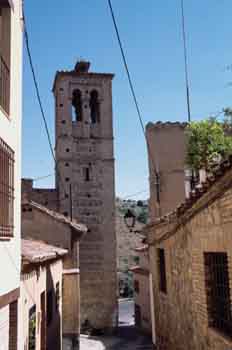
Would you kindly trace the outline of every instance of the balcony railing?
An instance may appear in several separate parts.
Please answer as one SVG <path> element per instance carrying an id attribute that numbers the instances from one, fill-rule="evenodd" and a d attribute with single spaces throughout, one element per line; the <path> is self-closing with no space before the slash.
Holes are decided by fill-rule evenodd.
<path id="1" fill-rule="evenodd" d="M 10 73 L 9 69 L 1 55 L 0 57 L 0 105 L 5 112 L 9 115 L 10 95 Z"/>

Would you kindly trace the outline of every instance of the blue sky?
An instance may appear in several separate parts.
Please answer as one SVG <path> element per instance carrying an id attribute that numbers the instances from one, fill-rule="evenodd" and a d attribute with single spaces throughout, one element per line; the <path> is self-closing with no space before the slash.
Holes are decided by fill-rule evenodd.
<path id="1" fill-rule="evenodd" d="M 49 0 L 33 1 L 25 0 L 25 10 L 32 54 L 43 103 L 50 131 L 54 141 L 54 102 L 51 90 L 56 70 L 71 69 L 79 57 L 91 61 L 91 70 L 98 72 L 111 72 L 116 74 L 113 84 L 114 125 L 116 169 L 116 193 L 122 197 L 148 189 L 147 151 L 144 139 L 130 92 L 106 0 L 77 0 L 61 1 Z M 162 120 L 183 121 L 187 119 L 184 77 L 183 47 L 181 33 L 180 0 L 112 0 L 118 24 L 134 83 L 144 122 Z M 200 119 L 218 111 L 227 106 L 232 106 L 232 88 L 227 85 L 232 79 L 232 71 L 226 70 L 226 66 L 232 64 L 231 24 L 232 0 L 207 0 L 203 1 L 185 0 L 187 43 L 188 49 L 192 115 L 194 119 Z M 43 125 L 36 97 L 27 57 L 24 52 L 23 163 L 23 176 L 37 178 L 54 172 L 54 167 Z M 35 182 L 38 187 L 53 186 L 53 177 Z M 135 198 L 146 198 L 148 193 L 143 193 Z"/>

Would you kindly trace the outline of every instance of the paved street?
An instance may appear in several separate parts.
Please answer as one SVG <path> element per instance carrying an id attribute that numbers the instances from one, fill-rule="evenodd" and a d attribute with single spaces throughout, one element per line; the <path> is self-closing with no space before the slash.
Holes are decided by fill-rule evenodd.
<path id="1" fill-rule="evenodd" d="M 90 337 L 83 335 L 81 337 L 81 350 L 152 350 L 151 339 L 139 333 L 134 326 L 134 304 L 132 300 L 119 300 L 119 327 L 117 335 L 113 336 L 95 337 Z"/>

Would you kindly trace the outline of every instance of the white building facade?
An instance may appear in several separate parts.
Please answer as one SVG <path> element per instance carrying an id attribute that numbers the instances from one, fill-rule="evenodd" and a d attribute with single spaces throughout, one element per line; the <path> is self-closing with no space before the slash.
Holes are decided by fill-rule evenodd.
<path id="1" fill-rule="evenodd" d="M 21 120 L 22 98 L 22 32 L 23 28 L 22 17 L 22 0 L 1 0 L 0 3 L 0 254 L 1 258 L 0 269 L 1 284 L 0 285 L 0 350 L 15 350 L 19 348 L 18 325 L 18 304 L 20 281 L 20 225 L 21 161 Z"/>

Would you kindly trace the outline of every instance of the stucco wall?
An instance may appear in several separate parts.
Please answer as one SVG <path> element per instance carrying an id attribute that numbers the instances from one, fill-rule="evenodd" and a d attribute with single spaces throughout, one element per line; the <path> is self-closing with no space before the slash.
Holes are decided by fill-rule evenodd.
<path id="1" fill-rule="evenodd" d="M 148 123 L 146 129 L 146 135 L 149 145 L 148 159 L 149 163 L 150 200 L 150 216 L 151 220 L 168 213 L 175 209 L 177 205 L 181 203 L 185 198 L 185 136 L 184 131 L 186 124 L 184 123 L 163 123 L 160 122 L 156 123 Z M 160 206 L 157 201 L 157 189 L 154 165 L 155 163 L 156 170 L 159 174 L 160 184 L 159 188 Z"/>
<path id="2" fill-rule="evenodd" d="M 21 0 L 14 0 L 14 11 L 11 11 L 11 63 L 10 114 L 9 119 L 5 114 L 1 108 L 0 111 L 0 137 L 15 151 L 14 184 L 15 191 L 14 210 L 14 238 L 13 238 L 6 242 L 0 241 L 0 253 L 1 257 L 0 272 L 1 279 L 5 282 L 0 284 L 0 296 L 5 294 L 19 287 L 20 275 L 20 222 L 20 208 L 21 188 L 20 184 L 21 174 L 21 130 L 22 88 L 22 33 L 21 10 Z"/>
<path id="3" fill-rule="evenodd" d="M 22 211 L 22 236 L 25 238 L 32 238 L 45 241 L 52 245 L 60 246 L 61 247 L 70 250 L 71 246 L 71 229 L 69 226 L 58 221 L 46 214 L 32 207 L 32 211 Z"/>
<path id="4" fill-rule="evenodd" d="M 133 271 L 133 277 L 134 283 L 138 282 L 138 286 L 139 290 L 134 292 L 134 300 L 136 306 L 137 304 L 140 308 L 141 316 L 141 326 L 139 326 L 142 330 L 150 334 L 152 333 L 151 311 L 150 298 L 150 292 L 149 269 L 149 265 L 148 250 L 144 251 L 137 252 L 139 258 L 139 268 L 142 270 Z"/>
<path id="5" fill-rule="evenodd" d="M 53 294 L 53 317 L 51 322 L 47 329 L 47 346 L 55 350 L 60 350 L 59 346 L 62 340 L 62 273 L 63 267 L 62 260 L 58 260 L 52 263 L 42 266 L 37 269 L 32 269 L 30 272 L 22 274 L 20 283 L 21 293 L 19 301 L 19 308 L 21 320 L 20 324 L 21 326 L 21 339 L 23 348 L 27 348 L 29 332 L 29 310 L 36 304 L 36 350 L 40 349 L 41 331 L 41 295 L 44 291 L 46 293 L 51 290 Z M 56 311 L 55 298 L 56 283 L 59 283 L 60 289 L 59 309 Z"/>

